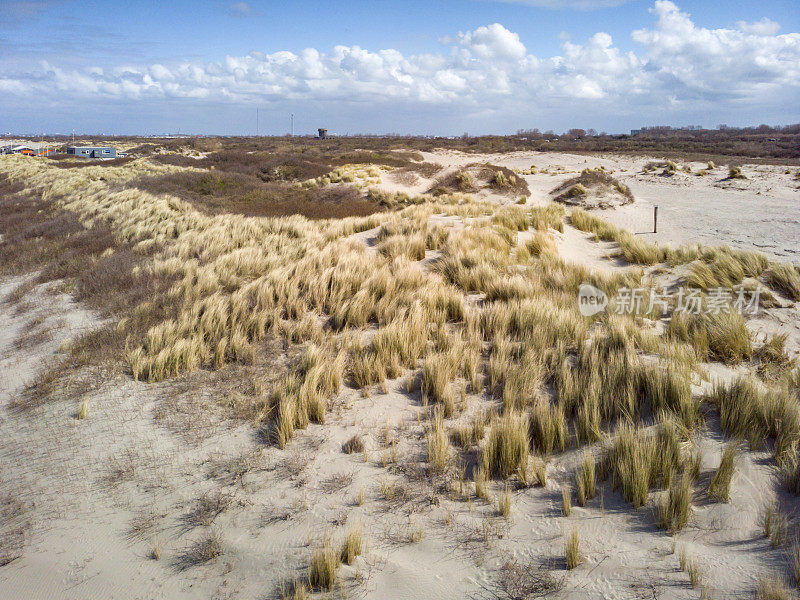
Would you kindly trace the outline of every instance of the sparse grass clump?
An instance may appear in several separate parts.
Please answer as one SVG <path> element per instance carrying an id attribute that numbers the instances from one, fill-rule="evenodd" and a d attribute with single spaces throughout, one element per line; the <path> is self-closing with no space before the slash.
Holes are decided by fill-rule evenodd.
<path id="1" fill-rule="evenodd" d="M 684 473 L 694 480 L 693 463 L 690 457 L 685 455 L 683 443 L 688 434 L 676 419 L 663 413 L 654 433 L 635 429 L 631 424 L 622 424 L 618 430 L 608 456 L 608 460 L 615 486 L 621 488 L 624 499 L 638 509 L 647 502 L 649 491 L 657 487 L 668 488 L 676 477 Z"/>
<path id="2" fill-rule="evenodd" d="M 361 453 L 364 451 L 365 447 L 364 443 L 360 435 L 356 434 L 349 439 L 343 446 L 343 452 L 347 454 L 357 453 Z"/>
<path id="3" fill-rule="evenodd" d="M 356 557 L 362 554 L 364 542 L 363 539 L 363 528 L 360 523 L 356 523 L 350 527 L 345 535 L 340 555 L 341 562 L 350 565 L 355 561 Z"/>
<path id="4" fill-rule="evenodd" d="M 582 562 L 582 557 L 580 553 L 579 540 L 577 529 L 573 529 L 567 536 L 565 542 L 565 557 L 566 567 L 569 571 L 575 568 Z"/>
<path id="5" fill-rule="evenodd" d="M 487 473 L 506 479 L 515 473 L 522 467 L 526 466 L 529 459 L 529 440 L 527 419 L 520 413 L 510 412 L 494 421 L 481 457 L 481 464 Z"/>
<path id="6" fill-rule="evenodd" d="M 672 534 L 679 532 L 687 523 L 690 511 L 693 488 L 690 476 L 685 473 L 682 477 L 674 479 L 668 490 L 660 500 L 657 509 L 657 525 Z"/>
<path id="7" fill-rule="evenodd" d="M 581 506 L 585 506 L 587 501 L 595 497 L 596 493 L 596 465 L 594 456 L 590 451 L 585 451 L 581 461 L 575 472 L 575 481 L 578 503 Z"/>
<path id="8" fill-rule="evenodd" d="M 768 381 L 778 381 L 785 378 L 796 364 L 797 361 L 789 356 L 786 351 L 785 344 L 787 337 L 787 333 L 782 334 L 775 334 L 760 348 L 754 353 L 759 362 L 757 373 L 764 379 Z"/>
<path id="9" fill-rule="evenodd" d="M 433 422 L 428 432 L 427 441 L 427 446 L 428 462 L 432 471 L 438 473 L 443 473 L 447 465 L 449 447 L 449 438 L 443 422 L 442 412 L 437 410 L 434 416 Z"/>
<path id="10" fill-rule="evenodd" d="M 532 445 L 540 454 L 549 455 L 555 450 L 563 452 L 566 446 L 568 435 L 566 419 L 562 407 L 558 405 L 552 405 L 548 402 L 543 401 L 536 404 L 530 412 L 530 437 Z"/>
<path id="11" fill-rule="evenodd" d="M 742 170 L 741 166 L 730 166 L 728 174 L 728 179 L 747 179 Z"/>
<path id="12" fill-rule="evenodd" d="M 322 545 L 318 546 L 313 552 L 310 560 L 308 580 L 310 586 L 313 590 L 328 591 L 332 590 L 337 580 L 337 572 L 340 562 L 340 554 L 331 545 L 329 540 L 325 540 Z"/>
<path id="13" fill-rule="evenodd" d="M 735 469 L 735 461 L 737 454 L 737 446 L 736 442 L 730 442 L 724 448 L 720 464 L 709 485 L 709 494 L 721 502 L 729 503 L 730 495 L 730 487 Z"/>
<path id="14" fill-rule="evenodd" d="M 794 488 L 793 477 L 795 470 L 794 449 L 800 439 L 800 417 L 797 413 L 796 404 L 785 390 L 775 389 L 763 390 L 756 381 L 750 378 L 741 377 L 728 384 L 716 383 L 706 398 L 720 410 L 720 421 L 723 431 L 732 437 L 746 439 L 752 449 L 760 449 L 768 438 L 774 439 L 774 457 L 783 470 L 790 490 Z M 798 493 L 800 493 L 800 481 L 798 481 Z"/>
<path id="15" fill-rule="evenodd" d="M 89 400 L 85 398 L 81 401 L 76 416 L 77 420 L 84 420 L 87 418 L 89 411 Z"/>
<path id="16" fill-rule="evenodd" d="M 737 364 L 750 358 L 753 352 L 751 336 L 741 315 L 736 312 L 714 314 L 710 313 L 697 314 L 683 312 L 672 315 L 667 334 L 670 339 L 689 343 L 694 347 L 699 360 L 717 360 L 731 364 Z"/>
<path id="17" fill-rule="evenodd" d="M 791 600 L 796 597 L 794 593 L 783 578 L 776 573 L 771 575 L 763 575 L 759 577 L 756 592 L 756 600 Z"/>
<path id="18" fill-rule="evenodd" d="M 530 210 L 531 226 L 538 231 L 546 231 L 551 228 L 563 233 L 563 222 L 565 215 L 565 208 L 561 205 L 552 202 L 544 206 L 532 207 Z"/>
<path id="19" fill-rule="evenodd" d="M 562 502 L 562 514 L 566 517 L 570 516 L 572 504 L 571 499 L 571 491 L 569 487 L 565 486 L 561 488 Z"/>
<path id="20" fill-rule="evenodd" d="M 800 272 L 791 264 L 783 262 L 772 262 L 764 274 L 767 284 L 784 294 L 795 301 L 800 301 Z"/>
<path id="21" fill-rule="evenodd" d="M 503 492 L 498 499 L 498 510 L 501 516 L 507 519 L 511 515 L 512 499 L 510 489 L 507 485 Z"/>
<path id="22" fill-rule="evenodd" d="M 212 530 L 205 535 L 191 546 L 183 555 L 177 559 L 176 566 L 181 569 L 186 569 L 195 566 L 209 563 L 215 560 L 223 554 L 223 541 L 218 531 Z"/>

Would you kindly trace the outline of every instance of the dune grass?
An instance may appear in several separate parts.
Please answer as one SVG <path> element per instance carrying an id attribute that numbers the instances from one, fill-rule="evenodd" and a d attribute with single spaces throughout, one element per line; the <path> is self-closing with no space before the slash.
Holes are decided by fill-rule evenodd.
<path id="1" fill-rule="evenodd" d="M 737 456 L 738 450 L 736 442 L 730 442 L 724 447 L 719 467 L 715 473 L 709 485 L 709 495 L 721 502 L 727 503 L 730 499 L 730 488 L 735 469 L 735 461 Z"/>
<path id="2" fill-rule="evenodd" d="M 364 545 L 363 532 L 363 527 L 358 521 L 349 527 L 345 535 L 340 554 L 340 558 L 341 562 L 348 565 L 352 565 L 357 557 L 362 554 Z"/>
<path id="3" fill-rule="evenodd" d="M 671 534 L 675 534 L 684 528 L 688 520 L 691 509 L 691 502 L 694 490 L 692 484 L 691 478 L 687 473 L 679 478 L 674 478 L 667 491 L 660 500 L 657 506 L 657 523 L 659 527 L 666 530 Z"/>
<path id="4" fill-rule="evenodd" d="M 494 420 L 492 424 L 481 457 L 482 468 L 488 473 L 506 479 L 528 465 L 530 444 L 527 419 L 520 413 L 510 412 Z"/>
<path id="5" fill-rule="evenodd" d="M 568 517 L 570 516 L 572 507 L 571 490 L 569 487 L 565 486 L 561 488 L 562 504 L 562 512 L 563 516 Z"/>
<path id="6" fill-rule="evenodd" d="M 791 600 L 797 596 L 780 574 L 767 574 L 759 577 L 755 594 L 756 600 Z"/>
<path id="7" fill-rule="evenodd" d="M 570 533 L 566 536 L 565 543 L 565 562 L 567 570 L 571 570 L 580 565 L 583 559 L 580 552 L 578 530 L 573 528 Z"/>
<path id="8" fill-rule="evenodd" d="M 325 591 L 329 591 L 333 589 L 337 581 L 341 554 L 335 550 L 328 539 L 318 546 L 313 550 L 309 564 L 308 571 L 308 582 L 312 590 Z"/>
<path id="9" fill-rule="evenodd" d="M 800 273 L 797 268 L 788 263 L 783 262 L 772 262 L 765 273 L 765 280 L 771 287 L 779 291 L 794 301 L 800 301 Z"/>
<path id="10" fill-rule="evenodd" d="M 584 451 L 581 461 L 575 472 L 575 487 L 579 506 L 585 506 L 590 499 L 594 498 L 597 492 L 596 483 L 596 463 L 594 455 L 588 451 Z"/>

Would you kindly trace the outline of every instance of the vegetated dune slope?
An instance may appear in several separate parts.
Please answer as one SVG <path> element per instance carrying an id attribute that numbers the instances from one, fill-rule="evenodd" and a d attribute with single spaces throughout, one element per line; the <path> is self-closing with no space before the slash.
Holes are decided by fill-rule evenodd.
<path id="1" fill-rule="evenodd" d="M 472 156 L 441 152 L 422 157 L 441 166 L 407 178 L 396 168 L 348 167 L 307 187 L 323 190 L 345 176 L 386 211 L 344 219 L 260 218 L 207 210 L 193 200 L 144 192 L 132 182 L 191 168 L 139 159 L 112 169 L 101 165 L 72 170 L 12 156 L 0 169 L 16 183 L 2 204 L 3 244 L 15 243 L 2 289 L 3 353 L 0 490 L 0 587 L 7 598 L 303 597 L 305 591 L 372 598 L 512 597 L 558 591 L 569 598 L 744 596 L 776 578 L 792 581 L 791 555 L 797 505 L 798 377 L 798 304 L 791 267 L 780 264 L 791 245 L 777 234 L 764 234 L 768 256 L 730 250 L 677 247 L 688 240 L 751 250 L 761 232 L 736 228 L 740 215 L 732 215 L 729 233 L 701 233 L 685 212 L 685 189 L 727 213 L 753 194 L 710 176 L 643 174 L 638 160 L 560 155 Z M 622 287 L 703 283 L 707 286 L 759 281 L 771 298 L 758 318 L 579 315 L 576 297 L 580 283 L 591 283 L 613 297 Z M 582 169 L 602 165 L 630 187 L 637 202 L 626 208 L 569 215 L 546 200 L 550 190 Z M 539 172 L 522 177 L 531 193 L 522 204 L 504 188 L 419 196 L 437 177 L 477 162 Z M 789 175 L 744 167 L 767 216 L 795 193 Z M 597 220 L 647 222 L 640 209 L 662 192 L 659 242 L 674 242 L 670 250 Z"/>

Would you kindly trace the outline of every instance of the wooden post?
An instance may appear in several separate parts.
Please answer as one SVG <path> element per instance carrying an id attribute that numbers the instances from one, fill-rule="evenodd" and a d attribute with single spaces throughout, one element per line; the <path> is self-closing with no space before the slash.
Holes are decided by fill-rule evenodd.
<path id="1" fill-rule="evenodd" d="M 654 206 L 654 226 L 653 233 L 657 233 L 658 212 L 658 205 Z"/>

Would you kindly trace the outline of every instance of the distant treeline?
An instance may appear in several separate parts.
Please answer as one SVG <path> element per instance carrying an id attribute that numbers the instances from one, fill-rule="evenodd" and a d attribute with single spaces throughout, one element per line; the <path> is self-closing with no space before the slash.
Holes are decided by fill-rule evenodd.
<path id="1" fill-rule="evenodd" d="M 761 126 L 742 128 L 728 128 L 712 130 L 693 128 L 652 127 L 639 130 L 635 135 L 598 133 L 593 130 L 573 129 L 560 135 L 550 131 L 522 130 L 512 135 L 500 135 L 445 137 L 388 135 L 365 135 L 341 136 L 319 139 L 308 136 L 217 137 L 213 136 L 175 137 L 164 138 L 126 137 L 102 138 L 81 136 L 80 143 L 89 141 L 110 143 L 114 140 L 140 145 L 133 152 L 145 153 L 156 148 L 172 149 L 189 148 L 203 152 L 233 149 L 244 151 L 296 152 L 311 148 L 324 152 L 338 152 L 359 149 L 377 151 L 396 149 L 427 151 L 440 148 L 479 153 L 521 151 L 616 152 L 635 154 L 654 154 L 690 160 L 709 160 L 741 157 L 769 162 L 775 160 L 795 162 L 800 158 L 800 123 L 781 127 Z"/>

